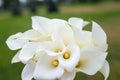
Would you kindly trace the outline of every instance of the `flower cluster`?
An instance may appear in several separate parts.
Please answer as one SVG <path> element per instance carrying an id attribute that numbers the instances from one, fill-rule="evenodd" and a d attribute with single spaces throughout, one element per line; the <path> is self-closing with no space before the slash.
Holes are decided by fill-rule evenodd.
<path id="1" fill-rule="evenodd" d="M 7 40 L 6 42 L 8 46 L 11 50 L 19 50 L 17 54 L 13 57 L 12 62 L 12 63 L 21 62 L 25 64 L 25 66 L 22 72 L 22 80 L 32 80 L 33 78 L 37 80 L 74 80 L 75 76 L 77 72 L 82 72 L 89 75 L 93 75 L 97 73 L 99 71 L 104 75 L 105 79 L 105 80 L 108 78 L 109 72 L 109 65 L 107 61 L 106 62 L 107 51 L 106 51 L 108 47 L 106 39 L 106 35 L 102 28 L 97 23 L 93 21 L 92 24 L 92 30 L 90 31 L 82 29 L 87 25 L 90 23 L 80 18 L 73 17 L 68 19 L 68 21 L 60 19 L 50 19 L 43 17 L 38 16 L 34 16 L 33 18 L 32 16 L 32 29 L 29 30 L 23 33 L 20 32 L 10 36 Z"/>

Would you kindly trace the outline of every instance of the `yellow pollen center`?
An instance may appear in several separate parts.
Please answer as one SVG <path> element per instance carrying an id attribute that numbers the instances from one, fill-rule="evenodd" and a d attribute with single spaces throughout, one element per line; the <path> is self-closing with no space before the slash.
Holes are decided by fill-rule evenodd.
<path id="1" fill-rule="evenodd" d="M 38 61 L 38 58 L 34 55 L 32 59 L 35 63 L 36 62 Z"/>
<path id="2" fill-rule="evenodd" d="M 49 41 L 53 40 L 52 39 L 50 35 L 46 35 L 44 38 L 45 40 Z"/>
<path id="3" fill-rule="evenodd" d="M 56 49 L 55 53 L 56 52 L 62 52 L 62 50 L 60 49 Z"/>
<path id="4" fill-rule="evenodd" d="M 70 57 L 70 53 L 69 52 L 65 52 L 63 55 L 64 60 L 65 59 L 69 59 Z"/>
<path id="5" fill-rule="evenodd" d="M 39 60 L 35 58 L 34 57 L 33 61 L 36 62 Z"/>
<path id="6" fill-rule="evenodd" d="M 52 66 L 57 67 L 59 65 L 59 61 L 57 60 L 53 60 L 52 62 Z"/>
<path id="7" fill-rule="evenodd" d="M 76 66 L 76 68 L 80 68 L 81 67 L 81 63 L 80 60 Z"/>

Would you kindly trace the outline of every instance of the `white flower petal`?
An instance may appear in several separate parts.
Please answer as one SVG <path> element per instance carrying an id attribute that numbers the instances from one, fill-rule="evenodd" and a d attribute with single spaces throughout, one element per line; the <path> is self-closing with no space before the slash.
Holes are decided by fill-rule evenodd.
<path id="1" fill-rule="evenodd" d="M 40 39 L 41 37 L 41 35 L 38 31 L 34 30 L 30 29 L 32 30 L 29 30 L 23 33 L 23 34 L 20 39 L 32 40 L 35 41 Z"/>
<path id="2" fill-rule="evenodd" d="M 43 34 L 45 34 L 49 31 L 46 31 L 50 29 L 46 29 L 50 27 L 52 28 L 50 19 L 43 17 L 37 16 L 33 16 L 32 19 L 32 27 L 33 29 L 38 31 Z"/>
<path id="3" fill-rule="evenodd" d="M 59 28 L 63 26 L 64 26 L 64 28 L 67 23 L 67 21 L 60 19 L 51 19 L 52 27 L 56 28 L 55 29 Z"/>
<path id="4" fill-rule="evenodd" d="M 66 59 L 65 60 L 63 56 L 64 54 L 58 57 L 60 58 L 58 58 L 60 62 L 60 65 L 64 67 L 67 71 L 72 71 L 74 69 L 78 62 L 80 58 L 80 50 L 78 46 L 74 43 L 70 43 L 67 48 L 68 50 L 69 52 L 70 50 L 70 58 Z"/>
<path id="5" fill-rule="evenodd" d="M 105 33 L 101 27 L 100 26 L 100 25 L 95 22 L 93 22 L 92 25 L 92 36 L 94 44 L 99 47 L 103 50 L 106 51 L 108 46 L 107 45 L 107 38 Z"/>
<path id="6" fill-rule="evenodd" d="M 89 31 L 82 31 L 76 28 L 73 28 L 75 40 L 80 48 L 82 48 L 87 46 L 91 46 L 92 45 L 91 40 L 92 42 L 92 33 Z"/>
<path id="7" fill-rule="evenodd" d="M 102 68 L 103 65 L 106 57 L 107 55 L 108 54 L 99 50 L 96 49 L 98 48 L 92 48 L 88 47 L 90 48 L 85 48 L 81 50 L 80 64 L 80 68 L 79 66 L 78 71 L 80 71 L 87 74 L 92 75 L 93 75 Z"/>
<path id="8" fill-rule="evenodd" d="M 28 43 L 30 44 L 26 44 L 21 50 L 19 56 L 20 60 L 24 63 L 28 63 L 26 62 L 29 61 L 32 57 L 33 59 L 34 54 L 35 56 L 36 49 L 39 44 L 37 43 Z"/>
<path id="9" fill-rule="evenodd" d="M 14 34 L 16 35 L 11 35 L 7 40 L 6 42 L 8 46 L 11 50 L 16 50 L 22 48 L 24 44 L 28 42 L 28 40 L 26 40 L 18 39 L 23 35 L 20 31 L 19 33 Z"/>
<path id="10" fill-rule="evenodd" d="M 57 27 L 56 33 L 59 38 L 63 40 L 64 44 L 67 45 L 72 41 L 74 40 L 73 31 L 71 27 L 67 24 L 66 24 L 62 26 L 61 25 L 58 29 Z"/>
<path id="11" fill-rule="evenodd" d="M 107 80 L 108 77 L 110 72 L 109 64 L 106 60 L 103 66 L 100 70 L 100 72 L 104 75 L 105 79 L 106 80 Z"/>
<path id="12" fill-rule="evenodd" d="M 19 50 L 13 58 L 11 62 L 11 63 L 15 63 L 20 62 L 19 55 L 20 51 Z"/>
<path id="13" fill-rule="evenodd" d="M 52 61 L 58 59 L 56 57 L 52 57 L 45 54 L 38 60 L 38 61 L 36 65 L 36 67 L 34 73 L 34 78 L 38 80 L 52 80 L 60 78 L 63 74 L 64 73 L 64 69 L 61 67 L 60 67 L 59 63 L 57 67 L 55 67 L 52 65 Z"/>
<path id="14" fill-rule="evenodd" d="M 90 46 L 91 44 L 92 37 L 91 39 L 92 36 L 92 33 L 89 31 L 83 31 L 81 36 L 80 41 L 86 46 Z"/>
<path id="15" fill-rule="evenodd" d="M 76 73 L 77 72 L 74 71 L 70 72 L 64 72 L 63 76 L 58 80 L 74 80 Z"/>
<path id="16" fill-rule="evenodd" d="M 33 76 L 33 74 L 35 67 L 36 63 L 35 63 L 31 61 L 29 61 L 25 66 L 22 72 L 22 76 L 21 74 L 22 80 L 32 80 Z"/>
<path id="17" fill-rule="evenodd" d="M 81 30 L 82 30 L 83 26 L 83 21 L 84 23 L 83 19 L 79 18 L 71 17 L 73 18 L 69 18 L 68 23 L 70 23 L 70 25 L 74 26 L 72 27 L 76 27 Z"/>

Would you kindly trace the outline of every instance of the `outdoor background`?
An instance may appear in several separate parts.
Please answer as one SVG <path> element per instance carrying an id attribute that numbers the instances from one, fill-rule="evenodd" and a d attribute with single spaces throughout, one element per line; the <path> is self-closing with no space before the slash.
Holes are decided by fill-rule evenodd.
<path id="1" fill-rule="evenodd" d="M 87 1 L 81 0 L 61 0 L 59 4 L 58 12 L 48 12 L 46 8 L 46 4 L 43 1 L 38 3 L 37 1 L 37 11 L 32 13 L 29 11 L 28 7 L 23 6 L 21 14 L 16 15 L 12 15 L 12 12 L 9 5 L 10 1 L 14 1 L 12 0 L 3 0 L 7 3 L 4 6 L 0 5 L 0 80 L 21 80 L 21 73 L 24 66 L 22 63 L 19 63 L 11 64 L 11 60 L 16 53 L 18 51 L 13 51 L 9 50 L 5 42 L 6 40 L 9 36 L 18 32 L 23 32 L 29 29 L 31 29 L 31 16 L 42 16 L 50 18 L 59 18 L 67 20 L 68 18 L 72 17 L 76 17 L 83 18 L 86 20 L 91 21 L 93 20 L 100 24 L 106 33 L 108 38 L 109 50 L 108 48 L 109 55 L 108 53 L 107 59 L 110 65 L 110 75 L 108 79 L 109 80 L 120 80 L 120 0 L 96 0 L 98 1 L 94 0 L 85 0 Z M 78 73 L 75 80 L 104 80 L 104 77 L 98 72 L 97 74 L 93 76 L 89 76 L 85 74 L 81 73 Z M 64 2 L 67 1 L 69 2 Z"/>

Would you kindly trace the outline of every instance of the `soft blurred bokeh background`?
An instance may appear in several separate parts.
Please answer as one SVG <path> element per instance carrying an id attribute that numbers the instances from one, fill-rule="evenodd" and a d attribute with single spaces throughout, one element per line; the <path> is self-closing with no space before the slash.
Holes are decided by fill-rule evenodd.
<path id="1" fill-rule="evenodd" d="M 80 17 L 90 21 L 93 20 L 100 24 L 106 33 L 108 37 L 108 41 L 109 47 L 108 51 L 109 53 L 107 59 L 110 64 L 111 72 L 110 70 L 110 75 L 108 79 L 109 80 L 119 80 L 120 78 L 120 0 L 18 0 L 0 0 L 0 80 L 21 80 L 21 73 L 24 66 L 22 63 L 11 64 L 11 60 L 17 51 L 13 51 L 9 50 L 5 42 L 8 37 L 9 36 L 18 32 L 23 32 L 29 29 L 31 29 L 31 16 L 36 16 L 34 15 L 41 16 L 42 16 L 50 18 L 59 18 L 66 19 L 66 20 L 70 17 Z M 75 80 L 102 80 L 105 78 L 101 75 L 102 74 L 98 72 L 97 74 L 93 76 L 89 76 L 82 73 L 78 73 Z"/>

